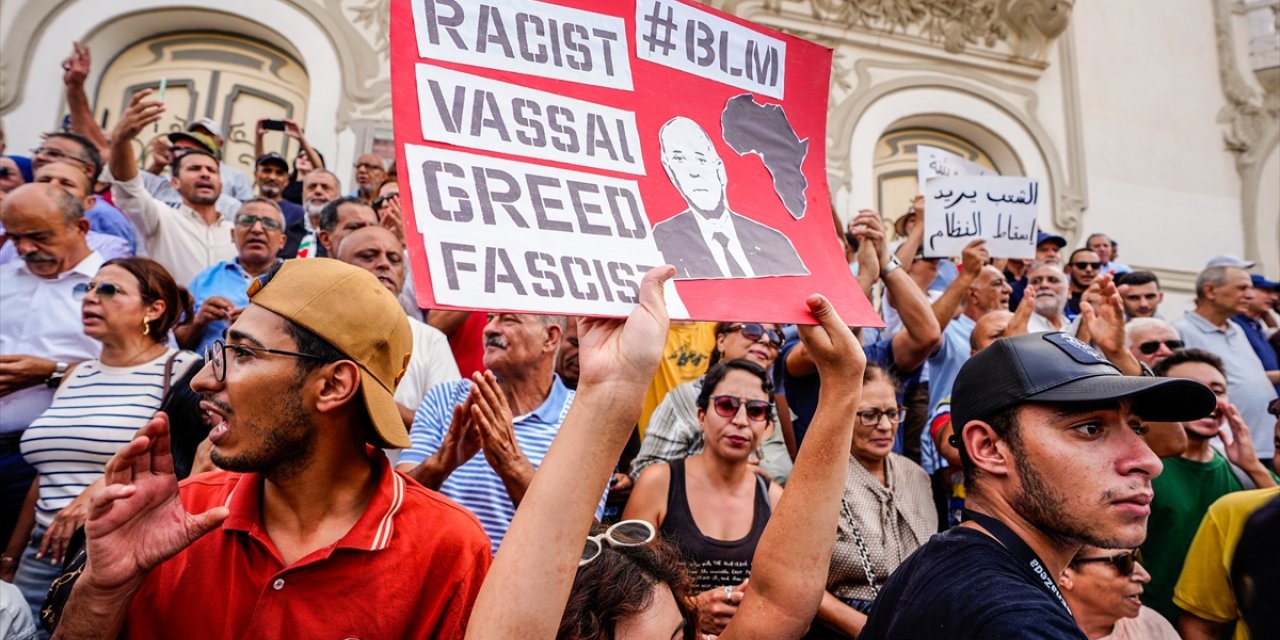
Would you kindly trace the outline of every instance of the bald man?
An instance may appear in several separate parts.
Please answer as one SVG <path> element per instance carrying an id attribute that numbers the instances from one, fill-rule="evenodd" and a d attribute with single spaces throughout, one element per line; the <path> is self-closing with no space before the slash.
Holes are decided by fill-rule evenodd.
<path id="1" fill-rule="evenodd" d="M 119 258 L 130 257 L 134 255 L 133 249 L 127 240 L 117 235 L 95 230 L 89 212 L 95 205 L 99 199 L 91 193 L 89 180 L 85 173 L 71 163 L 56 161 L 44 165 L 35 172 L 34 183 L 47 183 L 60 188 L 80 202 L 85 218 L 91 225 L 85 237 L 89 247 L 102 255 L 104 261 Z M 0 264 L 16 260 L 19 256 L 13 243 L 6 243 L 0 250 Z"/>
<path id="2" fill-rule="evenodd" d="M 412 424 L 414 414 L 429 388 L 440 382 L 460 379 L 460 374 L 445 335 L 437 329 L 409 316 L 409 322 L 413 338 L 413 349 L 411 358 L 394 396 L 408 427 Z M 392 232 L 379 226 L 366 226 L 347 234 L 336 247 L 337 259 L 369 271 L 392 293 L 398 296 L 403 286 L 406 272 L 404 247 Z"/>
<path id="3" fill-rule="evenodd" d="M 654 239 L 665 260 L 677 268 L 676 279 L 738 278 L 809 274 L 788 237 L 778 231 L 730 210 L 727 200 L 727 181 L 724 164 L 711 139 L 697 123 L 687 118 L 677 117 L 667 122 L 660 130 L 661 162 L 669 178 L 688 205 L 688 209 L 654 226 Z"/>
<path id="4" fill-rule="evenodd" d="M 73 296 L 77 288 L 85 286 L 93 279 L 105 260 L 85 242 L 89 227 L 80 201 L 56 185 L 31 183 L 12 190 L 0 205 L 0 217 L 9 241 L 21 259 L 0 265 L 0 535 L 8 539 L 35 472 L 24 460 L 18 447 L 24 429 L 49 406 L 60 380 L 73 364 L 98 356 L 102 344 L 84 335 L 79 301 Z"/>

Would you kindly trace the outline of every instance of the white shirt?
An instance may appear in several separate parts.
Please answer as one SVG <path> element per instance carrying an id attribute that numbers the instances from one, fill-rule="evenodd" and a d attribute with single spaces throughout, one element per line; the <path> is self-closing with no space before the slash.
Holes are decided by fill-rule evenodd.
<path id="1" fill-rule="evenodd" d="M 147 192 L 139 175 L 128 181 L 118 181 L 113 184 L 112 191 L 115 205 L 128 216 L 145 241 L 148 256 L 165 266 L 178 283 L 189 283 L 201 272 L 215 264 L 235 258 L 239 255 L 232 239 L 233 222 L 220 216 L 212 225 L 206 224 L 199 214 L 185 204 L 173 209 Z"/>
<path id="2" fill-rule="evenodd" d="M 713 236 L 718 233 L 723 233 L 728 239 L 727 249 L 743 272 L 743 277 L 755 277 L 734 226 L 730 210 L 726 206 L 719 217 L 710 220 L 694 209 L 689 210 L 697 223 L 704 241 L 724 277 L 731 277 L 731 272 L 720 243 Z"/>
<path id="3" fill-rule="evenodd" d="M 81 303 L 72 298 L 75 285 L 91 282 L 105 260 L 95 250 L 70 269 L 53 278 L 44 278 L 32 274 L 22 260 L 0 265 L 0 355 L 32 355 L 57 361 L 76 362 L 97 358 L 102 344 L 84 334 L 81 313 Z M 21 432 L 51 404 L 54 391 L 42 383 L 0 397 L 0 433 Z"/>
<path id="4" fill-rule="evenodd" d="M 413 339 L 413 347 L 412 354 L 404 375 L 396 389 L 394 396 L 395 401 L 402 406 L 416 410 L 421 403 L 429 388 L 440 382 L 461 379 L 460 373 L 445 335 L 437 329 L 410 317 L 408 319 Z"/>

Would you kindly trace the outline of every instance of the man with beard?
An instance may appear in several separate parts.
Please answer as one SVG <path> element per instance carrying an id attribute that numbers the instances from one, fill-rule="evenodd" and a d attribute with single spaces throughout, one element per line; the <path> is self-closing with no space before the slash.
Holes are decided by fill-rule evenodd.
<path id="1" fill-rule="evenodd" d="M 371 203 L 378 197 L 378 190 L 387 177 L 387 173 L 382 158 L 372 153 L 367 153 L 359 156 L 354 166 L 355 170 L 355 180 L 357 184 L 357 190 L 349 195 L 363 200 L 367 203 Z"/>
<path id="2" fill-rule="evenodd" d="M 962 368 L 954 386 L 952 417 L 965 480 L 965 522 L 931 539 L 894 571 L 880 591 L 860 639 L 903 638 L 1084 638 L 1054 582 L 1083 544 L 1106 548 L 1134 548 L 1146 537 L 1152 479 L 1160 473 L 1160 462 L 1143 441 L 1144 420 L 1190 420 L 1213 410 L 1214 394 L 1196 381 L 1127 376 L 1093 349 L 1065 333 L 1052 332 L 1001 339 L 971 357 Z"/>
<path id="3" fill-rule="evenodd" d="M 105 487 L 94 495 L 86 525 L 88 562 L 73 589 L 57 634 L 75 638 L 157 638 L 178 635 L 214 638 L 347 636 L 365 638 L 462 638 L 472 603 L 490 562 L 489 548 L 476 519 L 454 503 L 394 472 L 380 448 L 408 446 L 408 439 L 391 392 L 410 354 L 411 333 L 394 297 L 367 272 L 334 260 L 289 261 L 251 287 L 251 303 L 229 330 L 229 344 L 215 343 L 191 387 L 206 397 L 202 406 L 216 425 L 210 435 L 212 461 L 222 469 L 178 483 L 173 473 L 167 418 L 160 413 L 105 466 Z"/>
<path id="4" fill-rule="evenodd" d="M 1080 314 L 1081 310 L 1080 304 L 1083 294 L 1094 282 L 1100 274 L 1101 263 L 1096 252 L 1086 248 L 1073 251 L 1063 271 L 1069 276 L 1070 290 L 1070 295 L 1065 311 L 1068 318 L 1073 319 Z"/>
<path id="5" fill-rule="evenodd" d="M 1148 536 L 1142 547 L 1152 578 L 1143 601 L 1177 626 L 1180 613 L 1173 601 L 1173 592 L 1192 541 L 1208 508 L 1218 498 L 1233 491 L 1272 486 L 1276 484 L 1254 449 L 1249 428 L 1230 399 L 1222 360 L 1213 354 L 1199 349 L 1183 349 L 1161 361 L 1154 369 L 1158 376 L 1195 380 L 1213 391 L 1217 401 L 1212 413 L 1200 419 L 1181 421 L 1188 441 L 1181 455 L 1162 459 L 1164 471 L 1152 484 L 1154 490 Z M 1210 443 L 1216 438 L 1223 442 L 1223 453 L 1219 453 Z"/>
<path id="6" fill-rule="evenodd" d="M 1034 310 L 1028 323 L 1028 332 L 1067 331 L 1070 323 L 1064 313 L 1068 297 L 1067 277 L 1055 263 L 1036 262 L 1028 273 L 1027 294 L 1033 296 Z"/>
<path id="7" fill-rule="evenodd" d="M 1134 318 L 1157 317 L 1159 305 L 1163 302 L 1163 293 L 1157 276 L 1149 271 L 1131 271 L 1118 275 L 1115 279 L 1116 284 L 1121 288 L 1121 292 L 1127 317 Z"/>
<path id="8" fill-rule="evenodd" d="M 412 424 L 415 412 L 430 388 L 442 382 L 459 380 L 461 376 L 452 355 L 447 339 L 442 332 L 411 317 L 408 319 L 413 339 L 413 351 L 403 377 L 395 389 L 395 399 L 407 427 Z M 378 226 L 366 226 L 351 233 L 340 242 L 335 258 L 371 272 L 384 287 L 398 297 L 404 285 L 406 266 L 403 246 L 391 231 Z"/>
<path id="9" fill-rule="evenodd" d="M 0 216 L 9 244 L 15 247 L 20 259 L 0 266 L 0 536 L 7 540 L 35 473 L 19 452 L 19 440 L 25 428 L 49 406 L 63 375 L 77 362 L 97 357 L 102 345 L 83 333 L 80 304 L 72 297 L 74 289 L 91 281 L 105 260 L 88 246 L 85 239 L 89 226 L 79 201 L 54 185 L 28 184 L 11 191 L 0 205 Z M 17 563 L 15 558 L 0 558 L 0 563 Z"/>
<path id="10" fill-rule="evenodd" d="M 253 280 L 267 271 L 280 261 L 278 254 L 284 241 L 284 218 L 276 203 L 264 198 L 257 198 L 244 203 L 237 214 L 232 235 L 238 255 L 233 259 L 218 263 L 201 272 L 190 282 L 189 289 L 195 303 L 195 317 L 189 322 L 174 328 L 174 335 L 181 346 L 201 353 L 216 340 L 222 339 L 228 326 L 233 323 L 250 301 L 246 291 Z"/>
<path id="11" fill-rule="evenodd" d="M 258 197 L 269 200 L 277 204 L 284 217 L 285 225 L 285 242 L 279 257 L 286 259 L 295 257 L 300 243 L 307 233 L 306 214 L 302 206 L 284 199 L 283 192 L 289 181 L 289 166 L 284 157 L 275 152 L 268 152 L 258 157 L 255 167 L 255 180 Z"/>
<path id="12" fill-rule="evenodd" d="M 328 204 L 340 197 L 340 183 L 336 175 L 326 169 L 315 169 L 303 179 L 303 208 L 306 214 L 304 221 L 308 233 L 300 242 L 296 257 L 300 258 L 323 257 L 327 254 L 317 241 L 316 235 L 320 227 L 319 221 L 321 213 Z"/>
<path id="13" fill-rule="evenodd" d="M 1277 392 L 1268 379 L 1264 366 L 1253 349 L 1244 330 L 1229 318 L 1248 310 L 1251 299 L 1252 281 L 1250 274 L 1240 267 L 1218 265 L 1208 267 L 1197 276 L 1195 308 L 1173 322 L 1187 347 L 1202 349 L 1222 358 L 1231 395 L 1245 422 L 1254 435 L 1254 448 L 1267 466 L 1275 453 L 1275 443 L 1269 432 L 1272 422 L 1267 412 L 1268 403 L 1277 397 Z"/>
<path id="14" fill-rule="evenodd" d="M 437 489 L 469 509 L 480 519 L 496 553 L 517 508 L 572 403 L 574 395 L 555 373 L 556 355 L 564 337 L 566 321 L 563 317 L 495 312 L 484 327 L 484 364 L 488 371 L 475 373 L 469 378 L 432 387 L 418 409 L 409 435 L 413 446 L 402 453 L 398 468 L 429 488 Z M 583 479 L 584 483 L 598 481 L 602 488 L 608 478 Z"/>
<path id="15" fill-rule="evenodd" d="M 133 141 L 144 128 L 159 120 L 164 110 L 164 103 L 148 100 L 150 89 L 136 93 L 114 130 L 109 168 L 116 181 L 112 192 L 116 205 L 127 214 L 143 237 L 148 256 L 165 266 L 177 282 L 188 283 L 203 270 L 221 261 L 234 258 L 237 250 L 232 240 L 233 222 L 223 217 L 215 207 L 221 188 L 218 159 L 202 149 L 193 149 L 174 155 L 171 183 L 182 197 L 182 204 L 175 209 L 151 196 L 144 187 L 139 174 Z"/>

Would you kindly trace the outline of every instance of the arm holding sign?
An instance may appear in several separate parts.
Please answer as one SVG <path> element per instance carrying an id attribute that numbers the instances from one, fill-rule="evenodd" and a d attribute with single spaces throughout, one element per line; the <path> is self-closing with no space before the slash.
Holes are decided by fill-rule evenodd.
<path id="1" fill-rule="evenodd" d="M 980 274 L 989 257 L 987 252 L 985 240 L 979 239 L 970 242 L 965 248 L 962 255 L 962 267 L 957 277 L 931 306 L 940 329 L 944 331 L 949 323 L 955 316 L 965 299 L 969 289 Z"/>
<path id="2" fill-rule="evenodd" d="M 938 322 L 926 296 L 901 267 L 889 268 L 893 257 L 887 250 L 883 225 L 878 213 L 864 209 L 854 221 L 866 227 L 861 231 L 863 243 L 873 244 L 880 259 L 881 276 L 902 320 L 904 329 L 893 336 L 892 347 L 895 366 L 901 371 L 915 371 L 938 347 L 942 340 Z"/>

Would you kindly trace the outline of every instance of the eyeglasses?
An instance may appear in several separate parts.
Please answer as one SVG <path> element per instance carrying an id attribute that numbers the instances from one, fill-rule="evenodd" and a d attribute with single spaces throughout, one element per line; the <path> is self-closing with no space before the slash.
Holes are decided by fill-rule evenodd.
<path id="1" fill-rule="evenodd" d="M 1102 267 L 1102 262 L 1085 262 L 1081 261 L 1071 263 L 1071 266 L 1076 269 L 1085 270 L 1098 270 Z"/>
<path id="2" fill-rule="evenodd" d="M 1158 351 L 1161 345 L 1166 346 L 1171 351 L 1183 348 L 1185 343 L 1180 340 L 1157 340 L 1140 343 L 1138 346 L 1139 351 L 1145 355 L 1153 355 Z"/>
<path id="3" fill-rule="evenodd" d="M 1071 565 L 1076 565 L 1094 562 L 1107 562 L 1114 565 L 1118 573 L 1122 576 L 1129 576 L 1133 574 L 1137 565 L 1142 559 L 1139 550 L 1135 549 L 1118 555 L 1076 558 L 1071 561 Z"/>
<path id="4" fill-rule="evenodd" d="M 256 347 L 240 344 L 228 344 L 221 340 L 217 340 L 207 347 L 205 353 L 205 359 L 212 367 L 217 382 L 224 382 L 226 373 L 226 359 L 225 352 L 229 349 L 240 355 L 246 356 L 254 352 L 265 353 L 318 360 L 324 360 L 320 356 L 297 352 L 261 347 Z"/>
<path id="5" fill-rule="evenodd" d="M 96 283 L 95 281 L 88 283 L 79 283 L 74 286 L 72 292 L 72 299 L 78 302 L 84 300 L 88 293 L 95 292 L 100 299 L 105 300 L 109 300 L 118 294 L 122 294 L 126 293 L 124 289 L 113 283 L 109 282 Z"/>
<path id="6" fill-rule="evenodd" d="M 359 169 L 363 168 L 369 171 L 382 171 L 385 169 L 381 166 L 376 164 L 370 163 L 357 163 L 353 165 L 353 168 Z"/>
<path id="7" fill-rule="evenodd" d="M 729 331 L 739 331 L 743 337 L 753 342 L 757 342 L 763 337 L 767 336 L 769 345 L 779 349 L 783 344 L 783 336 L 781 332 L 775 329 L 767 328 L 760 324 L 756 323 L 745 323 L 729 326 Z"/>
<path id="8" fill-rule="evenodd" d="M 613 547 L 630 547 L 646 545 L 656 538 L 656 531 L 652 524 L 643 520 L 625 520 L 612 525 L 602 533 L 587 538 L 578 564 L 579 567 L 585 566 L 597 558 L 602 554 L 605 543 Z"/>
<path id="9" fill-rule="evenodd" d="M 869 427 L 874 427 L 879 426 L 883 418 L 888 418 L 891 426 L 899 424 L 905 419 L 906 409 L 902 407 L 890 410 L 872 409 L 856 412 L 862 426 Z"/>
<path id="10" fill-rule="evenodd" d="M 70 161 L 78 163 L 82 165 L 88 165 L 89 163 L 78 157 L 74 156 L 55 148 L 47 147 L 40 147 L 31 150 L 32 157 L 43 156 L 55 161 Z"/>
<path id="11" fill-rule="evenodd" d="M 265 229 L 279 231 L 284 228 L 281 222 L 273 218 L 248 214 L 241 214 L 236 217 L 236 224 L 241 227 L 248 228 L 252 228 L 255 224 L 260 222 Z"/>
<path id="12" fill-rule="evenodd" d="M 747 419 L 753 422 L 765 421 L 769 414 L 770 408 L 769 402 L 760 400 L 753 400 L 725 395 L 711 397 L 712 404 L 717 414 L 726 418 L 732 418 L 736 417 L 741 407 L 745 405 Z"/>

